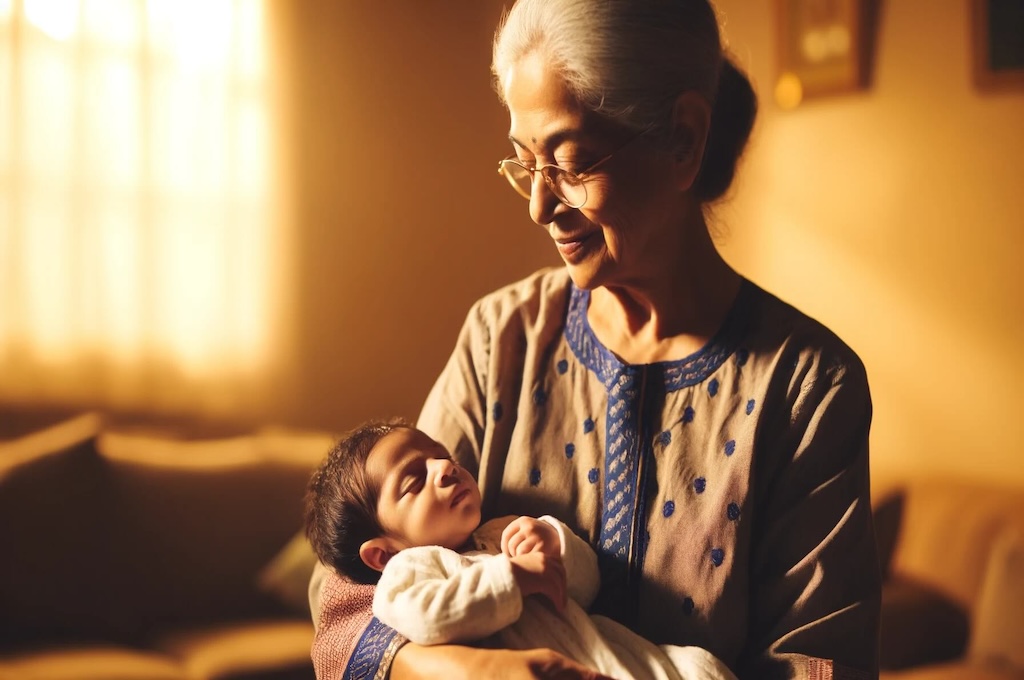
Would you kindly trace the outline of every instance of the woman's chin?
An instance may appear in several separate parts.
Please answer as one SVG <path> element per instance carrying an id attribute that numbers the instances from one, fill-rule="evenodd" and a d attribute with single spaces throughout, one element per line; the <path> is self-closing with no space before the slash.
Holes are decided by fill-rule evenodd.
<path id="1" fill-rule="evenodd" d="M 599 262 L 585 261 L 580 263 L 565 263 L 567 269 L 570 277 L 575 287 L 584 290 L 592 290 L 601 286 L 606 278 L 603 274 L 602 267 L 599 266 Z"/>

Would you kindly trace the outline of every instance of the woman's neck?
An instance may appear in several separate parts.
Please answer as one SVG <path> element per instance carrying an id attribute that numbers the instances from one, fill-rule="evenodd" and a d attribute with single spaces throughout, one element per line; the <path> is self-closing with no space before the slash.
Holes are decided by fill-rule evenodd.
<path id="1" fill-rule="evenodd" d="M 742 279 L 724 260 L 716 249 L 705 227 L 685 246 L 668 252 L 669 256 L 658 266 L 654 266 L 644 277 L 600 287 L 593 291 L 587 315 L 591 326 L 600 341 L 623 361 L 634 365 L 681 359 L 703 348 L 722 325 L 736 298 Z"/>

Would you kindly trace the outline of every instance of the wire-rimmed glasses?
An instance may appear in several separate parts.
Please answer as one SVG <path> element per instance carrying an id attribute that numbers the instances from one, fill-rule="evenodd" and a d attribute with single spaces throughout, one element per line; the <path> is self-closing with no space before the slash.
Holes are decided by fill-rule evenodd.
<path id="1" fill-rule="evenodd" d="M 549 164 L 536 168 L 529 167 L 513 155 L 499 162 L 498 172 L 505 177 L 516 192 L 528 200 L 532 197 L 533 177 L 535 173 L 540 173 L 549 189 L 560 202 L 573 209 L 584 207 L 587 199 L 587 192 L 584 180 L 587 174 L 612 157 L 614 151 L 579 173 L 575 173 L 554 164 Z"/>
<path id="2" fill-rule="evenodd" d="M 578 172 L 573 172 L 554 164 L 549 164 L 535 168 L 529 167 L 513 155 L 499 162 L 498 173 L 504 176 L 516 192 L 528 200 L 532 194 L 534 174 L 540 173 L 549 189 L 559 201 L 574 210 L 584 206 L 588 197 L 584 179 L 591 173 L 614 156 L 621 149 L 646 132 L 645 130 L 631 138 L 607 155 Z"/>

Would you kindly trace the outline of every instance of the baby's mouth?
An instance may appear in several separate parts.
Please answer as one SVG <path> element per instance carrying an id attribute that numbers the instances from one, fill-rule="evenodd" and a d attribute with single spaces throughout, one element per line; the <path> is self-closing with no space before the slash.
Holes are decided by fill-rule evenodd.
<path id="1" fill-rule="evenodd" d="M 467 497 L 470 491 L 468 488 L 464 488 L 455 493 L 450 504 L 450 507 L 453 508 L 457 505 L 466 497 Z"/>

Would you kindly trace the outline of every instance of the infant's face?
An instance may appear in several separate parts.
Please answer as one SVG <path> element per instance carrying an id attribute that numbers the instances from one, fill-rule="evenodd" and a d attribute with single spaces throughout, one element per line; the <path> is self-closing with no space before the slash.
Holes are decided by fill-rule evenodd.
<path id="1" fill-rule="evenodd" d="M 367 469 L 372 479 L 381 480 L 378 507 L 378 517 L 387 534 L 405 546 L 438 545 L 455 550 L 463 546 L 480 523 L 481 511 L 481 498 L 478 485 L 469 473 L 454 462 L 446 449 L 418 429 L 398 428 L 382 438 L 372 450 L 367 461 Z"/>

